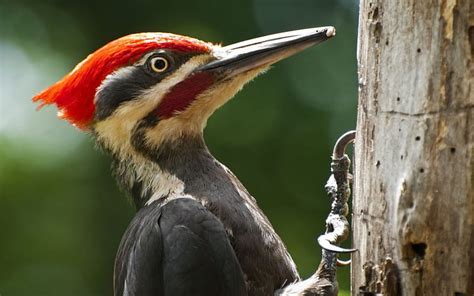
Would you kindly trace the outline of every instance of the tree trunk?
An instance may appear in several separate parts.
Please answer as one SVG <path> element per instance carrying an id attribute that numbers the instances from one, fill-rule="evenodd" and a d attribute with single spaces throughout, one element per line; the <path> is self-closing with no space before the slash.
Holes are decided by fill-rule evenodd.
<path id="1" fill-rule="evenodd" d="M 359 103 L 355 152 L 355 174 L 353 212 L 354 247 L 360 250 L 353 255 L 352 272 L 352 295 L 373 295 L 378 292 L 387 295 L 474 295 L 474 147 L 473 143 L 474 117 L 474 0 L 410 0 L 404 1 L 360 0 L 358 57 L 359 77 Z"/>

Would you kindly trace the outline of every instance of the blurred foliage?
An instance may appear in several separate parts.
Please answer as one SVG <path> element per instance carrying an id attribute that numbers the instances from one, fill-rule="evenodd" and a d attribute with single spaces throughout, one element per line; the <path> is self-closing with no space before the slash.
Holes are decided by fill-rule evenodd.
<path id="1" fill-rule="evenodd" d="M 357 85 L 355 56 L 356 48 L 357 7 L 355 1 L 308 0 L 172 1 L 144 0 L 130 1 L 0 0 L 0 80 L 1 84 L 0 157 L 0 294 L 4 296 L 33 295 L 111 295 L 114 256 L 121 236 L 134 213 L 131 204 L 117 188 L 110 174 L 108 157 L 95 150 L 92 140 L 66 123 L 56 119 L 54 107 L 36 113 L 30 99 L 34 94 L 60 78 L 88 54 L 105 43 L 125 34 L 146 31 L 172 32 L 226 44 L 270 33 L 308 27 L 333 25 L 338 29 L 336 38 L 280 63 L 248 86 L 209 120 L 205 138 L 214 155 L 234 171 L 256 198 L 286 244 L 304 277 L 309 275 L 318 267 L 320 250 L 314 239 L 324 231 L 324 221 L 329 205 L 323 189 L 329 170 L 330 150 L 337 136 L 355 126 Z M 341 289 L 349 290 L 349 268 L 342 268 L 339 277 Z"/>

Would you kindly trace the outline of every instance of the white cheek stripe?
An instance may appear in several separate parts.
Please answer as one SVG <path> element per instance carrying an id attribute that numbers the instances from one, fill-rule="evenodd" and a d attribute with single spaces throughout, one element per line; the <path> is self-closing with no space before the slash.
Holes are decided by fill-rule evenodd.
<path id="1" fill-rule="evenodd" d="M 203 55 L 192 58 L 171 75 L 154 86 L 144 92 L 135 100 L 130 101 L 122 105 L 108 118 L 95 124 L 95 129 L 98 139 L 108 149 L 119 155 L 123 159 L 128 158 L 135 153 L 131 145 L 130 140 L 133 129 L 137 123 L 156 108 L 170 88 L 183 80 L 197 67 L 206 61 L 210 57 Z M 129 75 L 130 71 L 129 67 L 118 70 L 109 76 L 99 88 L 99 91 L 106 87 L 106 83 L 124 75 Z"/>
<path id="2" fill-rule="evenodd" d="M 126 185 L 129 189 L 136 181 L 141 181 L 143 185 L 141 195 L 143 196 L 148 192 L 153 192 L 152 196 L 147 202 L 147 204 L 164 197 L 175 197 L 184 196 L 184 183 L 175 176 L 164 171 L 155 163 L 147 159 L 135 151 L 130 141 L 133 129 L 137 123 L 156 108 L 169 89 L 184 79 L 197 67 L 205 62 L 210 57 L 203 55 L 192 58 L 171 75 L 153 87 L 145 91 L 135 100 L 125 103 L 116 110 L 113 115 L 95 125 L 95 129 L 98 140 L 108 149 L 118 156 L 122 161 L 117 169 L 119 174 L 125 179 Z M 118 70 L 106 77 L 106 78 L 98 90 L 105 88 L 107 84 L 117 79 L 123 78 L 130 74 L 133 66 L 129 66 Z"/>

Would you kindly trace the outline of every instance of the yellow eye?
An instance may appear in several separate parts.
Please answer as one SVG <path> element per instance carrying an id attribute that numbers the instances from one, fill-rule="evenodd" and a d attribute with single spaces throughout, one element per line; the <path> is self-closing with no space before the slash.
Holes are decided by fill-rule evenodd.
<path id="1" fill-rule="evenodd" d="M 150 61 L 150 66 L 153 71 L 159 73 L 166 71 L 169 67 L 169 63 L 167 59 L 163 57 L 153 57 Z"/>

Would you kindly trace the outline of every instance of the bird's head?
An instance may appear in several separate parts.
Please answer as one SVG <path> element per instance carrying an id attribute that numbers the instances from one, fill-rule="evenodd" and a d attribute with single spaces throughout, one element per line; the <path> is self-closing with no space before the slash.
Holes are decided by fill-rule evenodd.
<path id="1" fill-rule="evenodd" d="M 334 27 L 320 27 L 277 34 L 249 40 L 223 47 L 191 38 L 167 33 L 145 33 L 128 35 L 111 42 L 90 55 L 61 80 L 35 96 L 33 101 L 41 101 L 43 105 L 56 104 L 59 116 L 67 120 L 80 129 L 91 131 L 102 145 L 113 153 L 125 156 L 133 152 L 134 146 L 138 143 L 151 149 L 166 141 L 170 142 L 188 135 L 200 135 L 210 115 L 233 96 L 243 85 L 274 63 L 306 48 L 326 40 L 335 34 Z"/>

